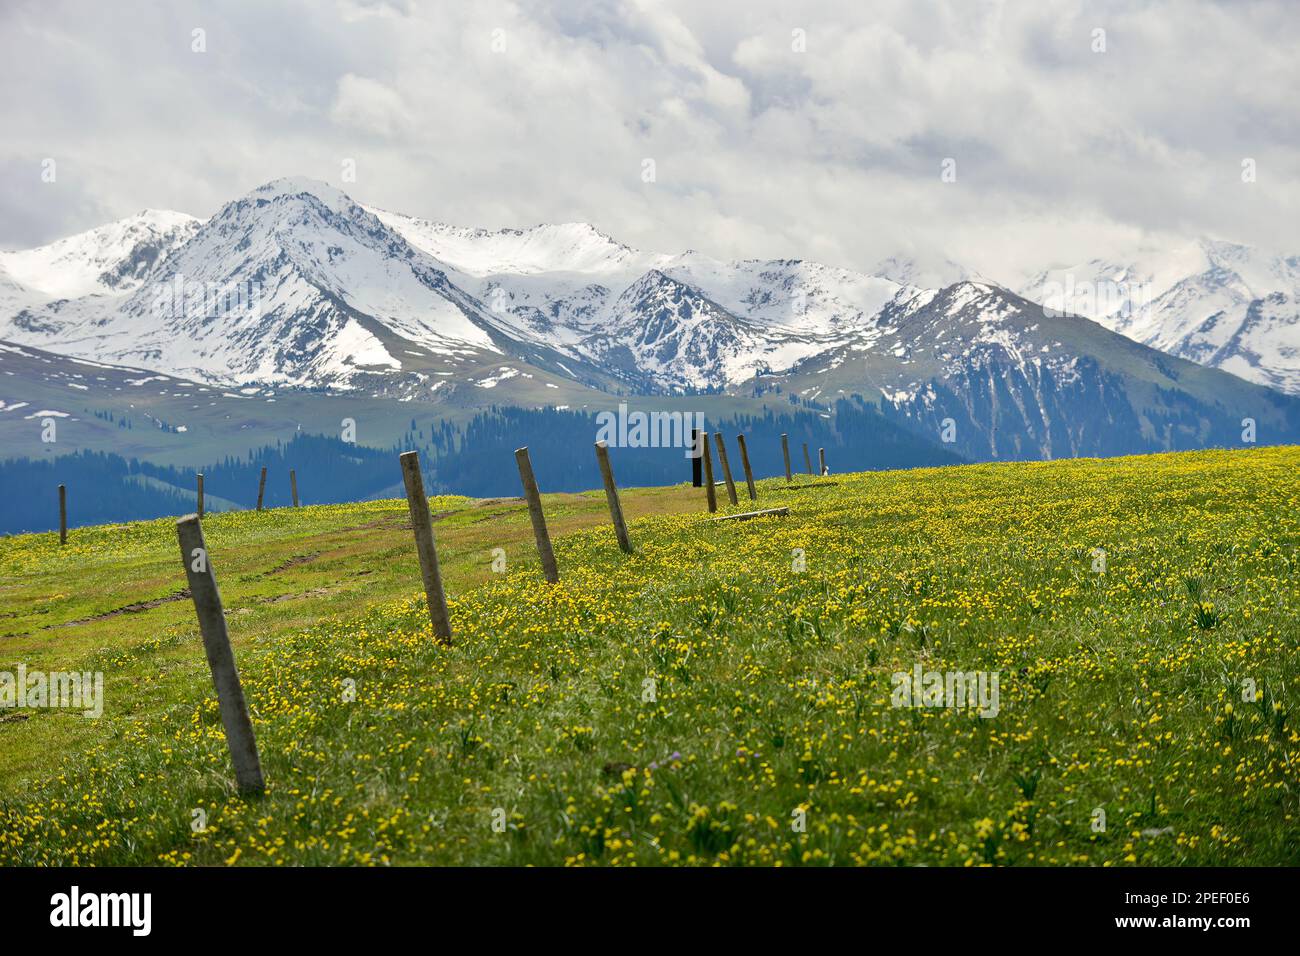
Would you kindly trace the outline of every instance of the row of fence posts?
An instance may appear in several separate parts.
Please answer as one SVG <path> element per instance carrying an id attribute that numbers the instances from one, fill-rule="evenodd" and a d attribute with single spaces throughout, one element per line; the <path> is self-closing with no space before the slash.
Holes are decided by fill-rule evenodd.
<path id="1" fill-rule="evenodd" d="M 181 518 L 176 527 L 183 561 L 219 703 L 219 709 L 240 793 L 252 795 L 264 793 L 265 785 L 247 704 L 237 670 L 216 578 L 203 536 L 200 513 Z M 400 454 L 400 462 L 430 620 L 436 641 L 451 646 L 452 633 L 431 518 L 417 451 Z M 556 584 L 560 577 L 527 447 L 515 451 L 515 455 L 546 581 Z M 595 450 L 619 548 L 626 553 L 633 552 L 605 442 L 596 442 Z M 263 467 L 259 487 L 259 511 L 261 507 L 266 471 Z M 203 475 L 198 478 L 200 510 L 202 506 Z M 291 473 L 296 505 L 296 480 Z"/>
<path id="2" fill-rule="evenodd" d="M 263 509 L 264 495 L 267 477 L 267 467 L 263 466 L 260 472 L 256 510 L 260 513 Z M 296 508 L 300 506 L 296 478 L 296 470 L 291 468 L 289 473 L 292 502 L 292 506 Z M 202 483 L 203 477 L 201 473 L 198 477 L 199 481 L 200 507 L 202 502 Z M 200 516 L 203 514 L 200 509 Z"/>
<path id="3" fill-rule="evenodd" d="M 265 784 L 251 721 L 238 672 L 213 565 L 207 551 L 201 524 L 203 505 L 203 474 L 198 475 L 198 513 L 182 517 L 177 524 L 178 540 L 206 654 L 218 698 L 219 709 L 240 793 L 252 795 L 264 793 Z M 450 647 L 452 632 L 429 507 L 417 451 L 400 454 L 400 464 L 434 639 Z M 514 451 L 545 580 L 557 584 L 559 572 L 527 446 Z M 710 446 L 715 438 L 728 498 L 733 506 L 739 502 L 722 435 L 696 431 L 695 469 L 702 469 L 709 513 L 718 510 Z M 624 554 L 633 552 L 605 441 L 595 443 L 595 452 L 618 545 Z M 756 502 L 757 494 L 744 435 L 736 436 L 749 497 Z M 791 481 L 787 435 L 782 435 L 787 481 Z M 258 511 L 262 507 L 266 468 L 262 469 L 259 484 Z M 290 478 L 297 508 L 296 477 L 291 469 Z M 822 473 L 826 474 L 824 449 L 819 450 Z M 60 484 L 60 506 L 64 513 L 65 490 Z"/>
<path id="4" fill-rule="evenodd" d="M 66 545 L 68 538 L 67 513 L 67 493 L 65 484 L 59 484 L 58 489 L 59 511 L 59 536 L 61 545 Z M 202 472 L 196 474 L 196 516 L 201 519 L 205 516 L 205 476 Z M 264 496 L 267 474 L 267 468 L 262 466 L 260 475 L 256 511 L 261 512 L 264 508 Z M 289 476 L 293 508 L 301 507 L 296 479 L 296 469 L 290 469 Z"/>
<path id="5" fill-rule="evenodd" d="M 699 451 L 693 463 L 693 485 L 698 488 L 702 483 L 705 489 L 707 510 L 713 514 L 717 509 L 717 498 L 712 459 L 712 448 L 715 441 L 720 466 L 729 501 L 734 506 L 739 504 L 724 439 L 721 433 L 711 433 L 695 430 L 692 436 Z M 749 496 L 752 501 L 757 501 L 757 494 L 749 459 L 745 436 L 741 433 L 736 439 L 740 454 Z M 793 485 L 788 435 L 782 433 L 781 437 L 786 484 Z M 823 476 L 828 474 L 824 447 L 819 449 L 819 474 Z M 814 475 L 808 445 L 804 442 L 803 449 L 808 475 Z"/>
<path id="6" fill-rule="evenodd" d="M 790 485 L 793 481 L 788 435 L 783 433 L 781 437 L 786 483 Z M 802 448 L 807 474 L 811 476 L 814 472 L 808 444 L 804 442 Z M 828 474 L 824 447 L 818 449 L 819 457 L 819 468 L 817 474 L 824 476 Z"/>
<path id="7" fill-rule="evenodd" d="M 707 501 L 709 513 L 716 512 L 717 506 L 710 450 L 710 434 L 696 429 L 692 438 L 702 450 L 692 459 L 693 485 L 698 487 L 707 482 Z M 620 547 L 630 552 L 627 535 L 610 470 L 607 447 L 597 442 L 597 455 Z M 528 493 L 529 482 L 537 488 L 525 448 L 515 451 L 535 530 L 540 526 L 544 535 L 545 525 L 540 513 L 540 503 L 535 512 Z M 739 503 L 722 434 L 718 433 L 712 437 L 716 439 L 719 459 L 729 500 L 733 506 Z M 744 436 L 740 434 L 737 439 L 750 500 L 758 500 Z M 65 484 L 58 485 L 60 527 L 60 544 L 67 544 L 67 498 Z M 555 581 L 553 555 L 549 558 L 549 538 L 544 548 L 539 534 L 539 549 L 543 556 L 543 569 L 549 581 Z M 205 517 L 205 474 L 197 472 L 197 517 Z M 786 483 L 791 484 L 793 480 L 790 457 L 788 434 L 781 434 Z M 260 513 L 264 508 L 267 469 L 264 465 L 260 471 L 256 509 Z M 295 469 L 289 469 L 292 506 L 296 508 L 300 505 Z M 819 475 L 828 475 L 824 448 L 819 448 Z M 814 474 L 806 441 L 803 450 L 808 475 Z"/>
<path id="8" fill-rule="evenodd" d="M 259 513 L 264 510 L 265 491 L 267 478 L 267 469 L 264 465 L 260 471 L 256 509 Z M 204 474 L 199 472 L 196 476 L 197 484 L 197 514 L 201 519 L 204 515 Z M 289 473 L 292 507 L 296 508 L 300 507 L 300 503 L 296 478 L 296 469 L 290 469 Z"/>

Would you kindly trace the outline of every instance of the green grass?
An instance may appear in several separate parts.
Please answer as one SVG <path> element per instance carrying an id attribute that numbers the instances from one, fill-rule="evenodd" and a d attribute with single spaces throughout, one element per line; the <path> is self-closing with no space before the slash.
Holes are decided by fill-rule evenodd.
<path id="1" fill-rule="evenodd" d="M 1292 725 L 1300 609 L 1300 449 L 1283 448 L 837 476 L 821 488 L 789 491 L 777 480 L 760 482 L 759 507 L 789 506 L 789 517 L 709 524 L 700 492 L 684 487 L 624 492 L 636 553 L 618 552 L 600 493 L 546 496 L 563 580 L 554 588 L 541 582 L 521 502 L 432 501 L 456 636 L 450 650 L 432 641 L 402 501 L 213 516 L 205 524 L 270 789 L 258 800 L 237 797 L 191 603 L 183 599 L 100 618 L 119 608 L 174 595 L 184 582 L 171 521 L 79 530 L 65 549 L 49 534 L 0 540 L 0 668 L 104 670 L 108 703 L 100 721 L 59 710 L 0 711 L 0 861 L 10 864 L 298 863 L 643 864 L 1293 864 L 1300 862 L 1296 820 L 1300 739 Z M 998 715 L 986 719 L 966 708 L 891 706 L 892 674 L 921 668 L 998 674 Z M 494 547 L 506 549 L 507 574 L 489 570 Z M 1094 548 L 1105 549 L 1105 574 L 1094 571 Z"/>

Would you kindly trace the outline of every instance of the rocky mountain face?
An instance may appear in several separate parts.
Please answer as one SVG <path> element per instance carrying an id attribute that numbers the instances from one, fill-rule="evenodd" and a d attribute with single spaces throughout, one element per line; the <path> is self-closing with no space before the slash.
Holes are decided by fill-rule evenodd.
<path id="1" fill-rule="evenodd" d="M 838 399 L 860 394 L 916 432 L 973 458 L 1041 458 L 1239 443 L 1245 418 L 1256 422 L 1258 442 L 1300 439 L 1300 401 L 1271 390 L 1297 387 L 1296 263 L 1218 244 L 1158 260 L 1096 263 L 1037 275 L 1023 297 L 945 261 L 888 260 L 876 276 L 800 260 L 719 261 L 693 251 L 671 256 L 635 250 L 580 222 L 495 231 L 458 228 L 365 207 L 326 184 L 291 178 L 265 184 L 204 221 L 152 212 L 33 251 L 0 254 L 0 339 L 84 360 L 137 367 L 221 387 L 280 388 L 413 401 L 568 407 L 574 396 L 722 394 L 830 409 Z"/>
<path id="2" fill-rule="evenodd" d="M 1046 270 L 1031 278 L 1021 289 L 1024 295 L 1054 310 L 1083 315 L 1144 344 L 1291 394 L 1300 393 L 1300 256 L 1271 255 L 1241 244 L 1203 240 L 1166 250 L 1138 249 L 1117 258 L 1099 259 L 1069 267 Z"/>
<path id="3" fill-rule="evenodd" d="M 862 370 L 862 375 L 880 375 L 888 409 L 972 458 L 1041 458 L 1121 454 L 1242 444 L 1247 422 L 1252 422 L 1248 441 L 1291 442 L 1300 431 L 1300 401 L 1253 385 L 1223 371 L 1202 367 L 1124 338 L 1075 316 L 1046 316 L 1039 306 L 994 285 L 966 282 L 892 306 L 882 318 L 891 328 L 881 342 L 907 369 Z"/>

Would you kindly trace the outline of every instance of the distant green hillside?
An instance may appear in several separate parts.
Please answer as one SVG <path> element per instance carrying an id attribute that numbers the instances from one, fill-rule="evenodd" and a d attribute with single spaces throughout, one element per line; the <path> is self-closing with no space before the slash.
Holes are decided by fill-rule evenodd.
<path id="1" fill-rule="evenodd" d="M 576 491 L 601 482 L 592 447 L 606 419 L 575 410 L 505 408 L 481 411 L 459 426 L 438 417 L 415 418 L 428 411 L 407 406 L 412 416 L 392 444 L 384 449 L 341 441 L 338 437 L 295 433 L 291 439 L 185 468 L 94 451 L 40 459 L 0 460 L 0 534 L 57 528 L 57 485 L 67 486 L 69 522 L 74 526 L 180 514 L 195 509 L 196 472 L 203 471 L 210 508 L 255 508 L 262 467 L 268 471 L 264 502 L 269 508 L 292 503 L 289 472 L 295 470 L 301 502 L 314 504 L 357 501 L 401 493 L 398 452 L 419 449 L 430 492 L 490 496 L 517 495 L 521 486 L 510 451 L 528 444 L 539 481 L 546 490 Z M 832 414 L 800 410 L 723 419 L 709 416 L 705 426 L 722 431 L 730 448 L 737 478 L 742 476 L 735 436 L 742 431 L 751 435 L 749 454 L 757 472 L 771 474 L 784 471 L 778 434 L 788 433 L 795 470 L 805 471 L 804 444 L 813 460 L 824 447 L 833 470 L 911 467 L 957 462 L 958 456 L 884 418 L 874 406 L 841 400 Z M 618 447 L 621 478 L 632 485 L 675 484 L 692 473 L 685 447 Z M 675 439 L 690 436 L 683 423 Z M 615 430 L 613 444 L 624 439 Z"/>

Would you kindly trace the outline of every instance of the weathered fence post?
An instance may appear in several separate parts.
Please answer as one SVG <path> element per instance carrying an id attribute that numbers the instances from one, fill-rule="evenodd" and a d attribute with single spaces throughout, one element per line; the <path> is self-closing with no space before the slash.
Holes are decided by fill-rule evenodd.
<path id="1" fill-rule="evenodd" d="M 425 593 L 435 638 L 445 644 L 451 645 L 451 631 L 448 610 L 439 565 L 428 502 L 424 489 L 417 451 L 409 451 L 399 456 L 408 503 L 408 508 L 415 537 Z"/>
<path id="2" fill-rule="evenodd" d="M 216 579 L 198 516 L 187 515 L 176 523 L 181 554 L 219 704 L 219 710 L 234 768 L 238 789 L 244 794 L 261 794 L 264 790 L 264 782 L 253 730 L 235 661 Z"/>
<path id="3" fill-rule="evenodd" d="M 292 503 L 295 508 L 299 507 L 299 500 L 295 469 L 290 469 L 290 479 L 292 498 Z"/>
<path id="4" fill-rule="evenodd" d="M 784 464 L 785 472 L 785 478 L 787 485 L 792 483 L 792 476 L 791 463 L 788 439 L 788 435 L 783 433 L 781 436 Z"/>
<path id="5" fill-rule="evenodd" d="M 631 553 L 632 550 L 608 454 L 607 443 L 599 440 L 595 445 L 596 452 L 613 524 L 620 549 L 626 553 Z"/>
<path id="6" fill-rule="evenodd" d="M 824 476 L 827 474 L 825 451 L 824 446 L 819 449 L 819 475 Z"/>
<path id="7" fill-rule="evenodd" d="M 60 544 L 65 545 L 67 541 L 67 520 L 66 497 L 66 486 L 61 483 L 58 487 L 60 531 Z"/>
<path id="8" fill-rule="evenodd" d="M 702 482 L 702 471 L 700 445 L 700 429 L 696 428 L 692 428 L 692 485 L 697 488 L 701 486 Z"/>
<path id="9" fill-rule="evenodd" d="M 707 510 L 711 513 L 716 512 L 717 508 L 716 491 L 714 484 L 713 470 L 711 457 L 709 433 L 704 431 L 701 435 L 702 443 L 702 454 L 704 475 L 703 479 L 706 490 Z"/>
<path id="10" fill-rule="evenodd" d="M 803 442 L 803 453 L 805 460 L 806 470 L 808 475 L 813 475 L 814 473 L 811 459 L 807 442 Z"/>
<path id="11" fill-rule="evenodd" d="M 738 500 L 726 450 L 723 436 L 720 431 L 716 435 L 719 461 L 721 466 L 729 500 L 733 506 L 738 504 Z"/>
<path id="12" fill-rule="evenodd" d="M 257 511 L 260 512 L 263 508 L 264 491 L 266 482 L 267 470 L 264 465 L 261 469 L 257 501 Z"/>
<path id="13" fill-rule="evenodd" d="M 200 519 L 203 519 L 205 506 L 204 499 L 204 473 L 197 473 L 197 514 Z"/>
<path id="14" fill-rule="evenodd" d="M 545 578 L 550 583 L 557 583 L 559 578 L 558 571 L 546 524 L 539 492 L 529 457 L 527 446 L 514 451 L 527 503 Z"/>
<path id="15" fill-rule="evenodd" d="M 737 436 L 737 442 L 739 449 L 743 468 L 745 475 L 749 497 L 753 500 L 757 500 L 755 484 L 748 455 L 745 437 L 742 433 Z"/>

